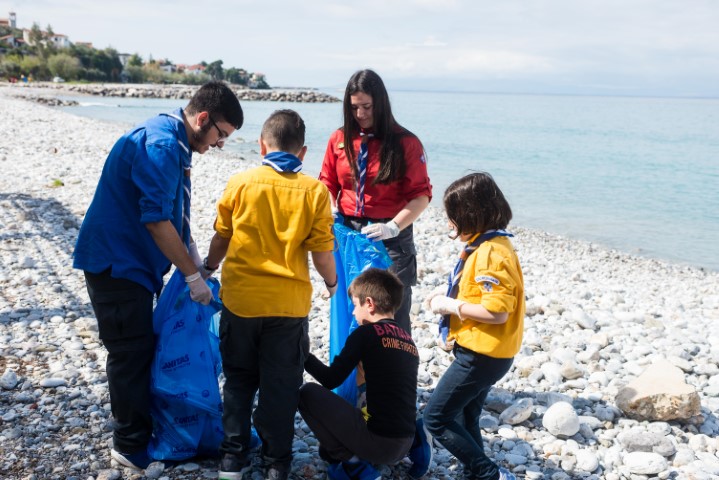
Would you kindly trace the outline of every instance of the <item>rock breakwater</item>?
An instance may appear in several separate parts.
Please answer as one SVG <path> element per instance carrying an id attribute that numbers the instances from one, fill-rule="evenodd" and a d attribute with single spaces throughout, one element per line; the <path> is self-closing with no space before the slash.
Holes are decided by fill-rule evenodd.
<path id="1" fill-rule="evenodd" d="M 37 82 L 28 86 L 24 84 L 8 84 L 3 86 L 15 89 L 29 88 L 42 89 L 70 94 L 76 94 L 109 97 L 180 99 L 190 99 L 200 86 L 186 85 L 138 84 L 72 84 L 41 82 Z M 325 103 L 340 102 L 338 98 L 315 90 L 307 89 L 281 89 L 258 90 L 232 86 L 233 90 L 240 100 L 251 101 L 277 101 L 315 103 Z"/>

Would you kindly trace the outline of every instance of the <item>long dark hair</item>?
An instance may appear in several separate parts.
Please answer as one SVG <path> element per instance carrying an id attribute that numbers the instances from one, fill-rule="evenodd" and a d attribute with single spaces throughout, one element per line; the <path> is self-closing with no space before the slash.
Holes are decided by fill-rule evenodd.
<path id="1" fill-rule="evenodd" d="M 352 139 L 359 135 L 360 128 L 353 115 L 351 103 L 351 96 L 361 92 L 372 97 L 373 119 L 373 136 L 382 142 L 380 153 L 380 169 L 372 184 L 389 184 L 403 177 L 406 171 L 406 165 L 401 140 L 405 135 L 413 134 L 397 123 L 393 116 L 388 93 L 380 76 L 372 70 L 367 69 L 355 72 L 348 81 L 344 95 L 343 106 L 344 123 L 343 127 L 344 137 L 344 148 L 346 156 L 351 165 L 356 180 L 359 174 Z"/>
<path id="2" fill-rule="evenodd" d="M 485 172 L 477 172 L 465 176 L 455 181 L 446 189 L 443 200 L 446 213 L 448 218 L 456 227 L 457 235 L 482 233 L 492 229 L 505 229 L 512 218 L 512 211 L 508 202 L 490 174 Z"/>

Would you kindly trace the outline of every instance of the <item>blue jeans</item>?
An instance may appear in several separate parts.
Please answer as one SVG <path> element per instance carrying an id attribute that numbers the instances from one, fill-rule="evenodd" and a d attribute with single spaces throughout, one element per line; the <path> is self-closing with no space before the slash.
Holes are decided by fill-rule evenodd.
<path id="1" fill-rule="evenodd" d="M 508 372 L 513 362 L 513 358 L 505 359 L 494 358 L 471 351 L 456 344 L 454 350 L 455 359 L 440 380 L 424 410 L 424 422 L 427 429 L 439 443 L 463 463 L 466 475 L 470 478 L 482 480 L 494 480 L 498 478 L 498 468 L 484 452 L 482 437 L 478 422 L 484 402 L 492 386 Z"/>
<path id="2" fill-rule="evenodd" d="M 309 352 L 308 317 L 270 317 L 250 318 L 238 317 L 223 306 L 220 322 L 220 347 L 225 375 L 223 417 L 224 439 L 220 447 L 220 452 L 244 455 L 250 446 L 252 418 L 256 429 L 262 441 L 262 455 L 266 463 L 289 467 L 292 459 L 292 445 L 294 434 L 294 420 L 299 400 L 299 389 L 302 383 L 304 364 Z M 256 408 L 252 416 L 252 410 L 255 394 L 260 391 Z"/>

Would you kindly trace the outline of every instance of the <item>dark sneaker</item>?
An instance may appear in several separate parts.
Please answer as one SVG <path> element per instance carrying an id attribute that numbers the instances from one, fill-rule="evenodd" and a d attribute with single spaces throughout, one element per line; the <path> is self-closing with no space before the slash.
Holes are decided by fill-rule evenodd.
<path id="1" fill-rule="evenodd" d="M 218 480 L 241 480 L 244 474 L 248 472 L 252 469 L 252 463 L 250 458 L 229 453 L 225 453 L 222 457 L 219 469 Z"/>
<path id="2" fill-rule="evenodd" d="M 138 470 L 145 470 L 154 460 L 148 455 L 146 450 L 130 454 L 122 453 L 112 448 L 111 453 L 111 458 L 121 465 Z"/>
<path id="3" fill-rule="evenodd" d="M 419 418 L 416 423 L 416 427 L 415 440 L 411 449 L 408 455 L 409 459 L 413 462 L 407 474 L 413 479 L 418 479 L 424 476 L 429 470 L 433 457 L 432 436 L 427 430 L 424 425 L 423 419 Z"/>
<path id="4" fill-rule="evenodd" d="M 267 469 L 265 479 L 268 480 L 287 480 L 289 476 L 289 469 L 287 466 L 275 464 L 268 466 Z"/>
<path id="5" fill-rule="evenodd" d="M 499 471 L 499 479 L 497 480 L 516 480 L 516 476 L 512 473 L 510 472 L 506 469 L 500 466 Z"/>
<path id="6" fill-rule="evenodd" d="M 351 462 L 346 462 L 329 465 L 327 473 L 329 478 L 333 480 L 381 480 L 381 473 L 377 470 L 369 463 L 365 461 Z"/>

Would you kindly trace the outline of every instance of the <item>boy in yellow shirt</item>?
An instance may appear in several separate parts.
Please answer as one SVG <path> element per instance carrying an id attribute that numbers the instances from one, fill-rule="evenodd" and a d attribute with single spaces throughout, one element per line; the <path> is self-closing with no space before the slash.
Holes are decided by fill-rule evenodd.
<path id="1" fill-rule="evenodd" d="M 278 110 L 271 115 L 264 124 L 259 142 L 263 159 L 261 166 L 236 174 L 230 179 L 217 207 L 216 229 L 204 267 L 215 270 L 223 259 L 221 298 L 223 302 L 220 324 L 220 347 L 225 377 L 223 426 L 225 434 L 221 447 L 220 480 L 239 480 L 251 467 L 250 445 L 251 417 L 262 442 L 262 452 L 269 479 L 287 479 L 290 470 L 295 413 L 297 408 L 304 363 L 309 352 L 308 323 L 312 290 L 309 273 L 308 252 L 331 294 L 336 291 L 337 277 L 333 253 L 332 217 L 328 190 L 321 182 L 300 172 L 306 149 L 304 145 L 305 125 L 300 116 L 292 110 Z M 253 400 L 259 389 L 258 406 L 252 415 Z"/>

